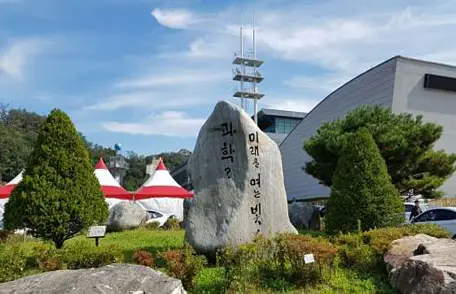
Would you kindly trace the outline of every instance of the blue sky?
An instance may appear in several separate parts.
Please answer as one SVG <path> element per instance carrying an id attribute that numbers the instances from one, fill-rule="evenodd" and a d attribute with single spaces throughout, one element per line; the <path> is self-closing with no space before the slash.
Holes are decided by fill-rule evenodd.
<path id="1" fill-rule="evenodd" d="M 231 80 L 231 63 L 234 52 L 239 50 L 238 34 L 242 11 L 247 33 L 250 34 L 250 16 L 255 9 L 258 56 L 266 61 L 261 70 L 265 78 L 259 89 L 266 94 L 259 106 L 301 111 L 308 111 L 333 90 L 356 75 L 395 55 L 401 55 L 456 65 L 456 0 L 413 1 L 391 0 L 382 1 L 350 0 L 265 0 L 251 1 L 177 0 L 0 0 L 0 101 L 15 107 L 21 107 L 44 114 L 56 107 L 63 109 L 70 115 L 79 130 L 94 142 L 108 146 L 120 141 L 124 149 L 146 154 L 177 150 L 181 148 L 193 149 L 198 130 L 219 99 L 239 102 L 230 96 L 235 85 Z"/>

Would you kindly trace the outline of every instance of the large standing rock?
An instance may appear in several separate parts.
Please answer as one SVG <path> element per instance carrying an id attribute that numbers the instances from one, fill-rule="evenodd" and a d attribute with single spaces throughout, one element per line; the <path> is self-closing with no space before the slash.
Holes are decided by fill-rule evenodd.
<path id="1" fill-rule="evenodd" d="M 391 284 L 402 293 L 456 293 L 456 258 L 456 242 L 449 239 L 436 239 L 428 236 L 419 235 L 412 237 L 406 237 L 393 243 L 390 252 L 396 252 L 397 262 L 390 262 L 395 257 L 391 254 L 388 262 L 391 269 L 389 273 L 389 279 Z M 410 249 L 418 243 L 420 244 L 414 248 L 412 255 L 406 260 L 406 256 L 410 254 Z"/>
<path id="2" fill-rule="evenodd" d="M 320 210 L 315 206 L 310 203 L 302 202 L 295 202 L 290 205 L 289 212 L 289 216 L 292 224 L 295 228 L 300 229 L 305 229 L 320 230 L 321 225 L 320 218 Z"/>
<path id="3" fill-rule="evenodd" d="M 142 224 L 146 223 L 148 218 L 148 214 L 146 210 L 138 205 L 132 202 L 122 202 L 117 204 L 110 209 L 110 213 L 107 225 L 107 231 L 120 231 L 137 228 Z"/>
<path id="4" fill-rule="evenodd" d="M 186 293 L 181 283 L 181 281 L 167 276 L 150 268 L 138 265 L 116 264 L 94 269 L 66 270 L 62 270 L 44 273 L 27 277 L 10 282 L 0 284 L 0 293 L 7 294 L 76 294 L 83 293 L 87 294 L 91 293 L 120 294 L 134 293 L 161 294 L 182 294 Z"/>
<path id="5" fill-rule="evenodd" d="M 223 101 L 217 104 L 213 112 L 200 130 L 194 152 L 188 163 L 188 169 L 192 179 L 195 193 L 189 212 L 185 238 L 198 252 L 211 255 L 219 248 L 229 245 L 236 245 L 250 241 L 259 233 L 268 236 L 278 233 L 297 233 L 296 229 L 290 223 L 282 168 L 281 155 L 277 144 L 261 131 L 247 113 L 231 103 Z"/>

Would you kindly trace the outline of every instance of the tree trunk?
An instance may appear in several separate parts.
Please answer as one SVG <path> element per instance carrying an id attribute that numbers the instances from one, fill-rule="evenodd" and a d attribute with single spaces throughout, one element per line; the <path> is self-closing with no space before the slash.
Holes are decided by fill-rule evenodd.
<path id="1" fill-rule="evenodd" d="M 60 239 L 58 240 L 53 240 L 55 244 L 56 248 L 57 249 L 61 249 L 63 246 L 64 242 L 65 241 Z"/>

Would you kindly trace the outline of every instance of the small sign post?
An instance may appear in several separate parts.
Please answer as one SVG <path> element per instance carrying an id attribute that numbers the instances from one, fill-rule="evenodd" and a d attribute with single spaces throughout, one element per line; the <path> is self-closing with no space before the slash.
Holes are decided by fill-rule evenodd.
<path id="1" fill-rule="evenodd" d="M 88 238 L 95 238 L 95 243 L 98 248 L 99 242 L 99 238 L 103 238 L 105 236 L 106 230 L 106 226 L 93 226 L 89 228 L 88 234 Z"/>
<path id="2" fill-rule="evenodd" d="M 314 263 L 315 261 L 313 254 L 305 254 L 304 256 L 304 260 L 305 264 Z"/>

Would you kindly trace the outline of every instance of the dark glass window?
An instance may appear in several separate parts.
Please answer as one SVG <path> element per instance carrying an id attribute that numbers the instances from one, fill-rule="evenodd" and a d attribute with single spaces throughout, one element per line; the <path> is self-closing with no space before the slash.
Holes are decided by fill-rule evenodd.
<path id="1" fill-rule="evenodd" d="M 436 213 L 436 221 L 439 221 L 452 220 L 456 219 L 456 212 L 454 212 L 449 210 L 445 210 L 441 209 L 443 210 L 437 210 Z"/>
<path id="2" fill-rule="evenodd" d="M 436 219 L 436 212 L 434 211 L 427 211 L 420 215 L 419 217 L 415 218 L 415 222 L 420 222 L 435 221 Z"/>
<path id="3" fill-rule="evenodd" d="M 298 120 L 292 119 L 280 118 L 276 118 L 276 132 L 279 133 L 289 133 L 295 127 L 298 122 Z"/>

